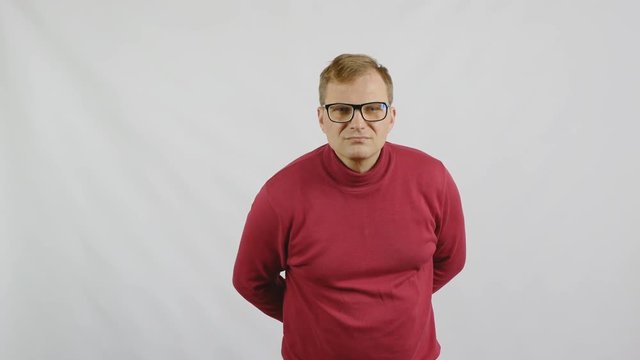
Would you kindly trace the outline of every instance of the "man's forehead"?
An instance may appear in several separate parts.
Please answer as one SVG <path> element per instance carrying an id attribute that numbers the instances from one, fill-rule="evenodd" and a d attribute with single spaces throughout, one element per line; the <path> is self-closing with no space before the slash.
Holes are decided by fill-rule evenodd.
<path id="1" fill-rule="evenodd" d="M 327 85 L 333 84 L 334 85 L 352 85 L 359 82 L 366 81 L 380 82 L 384 84 L 384 80 L 380 74 L 374 70 L 367 70 L 367 71 L 360 73 L 348 78 L 344 79 L 338 79 L 334 78 L 328 81 Z"/>
<path id="2" fill-rule="evenodd" d="M 326 93 L 327 103 L 331 98 L 340 97 L 341 99 L 332 99 L 334 100 L 345 101 L 348 99 L 343 99 L 345 97 L 351 98 L 370 97 L 374 97 L 376 98 L 370 101 L 381 101 L 387 98 L 387 91 L 386 84 L 380 75 L 374 72 L 369 72 L 348 81 L 340 81 L 332 80 L 327 83 Z M 384 96 L 384 99 L 379 99 L 380 96 Z"/>

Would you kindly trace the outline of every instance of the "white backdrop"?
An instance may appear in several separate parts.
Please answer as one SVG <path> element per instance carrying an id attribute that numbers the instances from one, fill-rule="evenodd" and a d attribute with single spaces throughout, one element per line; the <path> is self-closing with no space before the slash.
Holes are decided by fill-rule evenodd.
<path id="1" fill-rule="evenodd" d="M 438 333 L 443 349 L 441 359 L 636 359 L 640 351 L 640 210 L 640 148 L 637 139 L 640 128 L 640 57 L 637 1 L 199 1 L 0 0 L 0 360 L 137 359 L 279 359 L 281 325 L 247 304 L 231 286 L 231 272 L 245 216 L 258 189 L 272 174 L 296 157 L 326 142 L 315 118 L 318 75 L 333 57 L 343 52 L 369 53 L 390 69 L 396 88 L 397 123 L 389 140 L 422 149 L 445 162 L 460 187 L 467 222 L 469 263 L 461 275 L 434 296 Z"/>

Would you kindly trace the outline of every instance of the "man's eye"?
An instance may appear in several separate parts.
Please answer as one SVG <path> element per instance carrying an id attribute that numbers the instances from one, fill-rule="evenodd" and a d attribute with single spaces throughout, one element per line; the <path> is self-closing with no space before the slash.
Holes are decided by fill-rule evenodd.
<path id="1" fill-rule="evenodd" d="M 372 104 L 364 107 L 364 111 L 369 112 L 378 112 L 383 111 L 383 107 L 379 104 Z"/>
<path id="2" fill-rule="evenodd" d="M 351 108 L 346 106 L 337 106 L 339 107 L 334 107 L 333 110 L 335 112 L 346 114 L 351 112 Z"/>

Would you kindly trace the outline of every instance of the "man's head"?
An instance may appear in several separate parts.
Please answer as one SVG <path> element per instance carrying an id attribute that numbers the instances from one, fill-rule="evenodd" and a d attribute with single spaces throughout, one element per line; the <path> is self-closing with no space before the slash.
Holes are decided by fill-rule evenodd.
<path id="1" fill-rule="evenodd" d="M 373 70 L 379 74 L 385 83 L 386 87 L 388 104 L 391 105 L 393 101 L 393 84 L 392 79 L 386 67 L 382 66 L 373 58 L 367 55 L 359 54 L 343 54 L 338 56 L 324 69 L 320 75 L 319 94 L 320 105 L 324 105 L 326 97 L 328 83 L 331 82 L 345 83 L 350 82 L 361 76 L 365 73 Z"/>
<path id="2" fill-rule="evenodd" d="M 319 94 L 320 98 L 320 106 L 317 111 L 319 121 L 322 131 L 326 134 L 329 144 L 343 163 L 353 170 L 360 172 L 366 172 L 375 164 L 388 134 L 395 123 L 396 111 L 391 105 L 393 98 L 393 86 L 391 78 L 386 68 L 377 63 L 375 59 L 365 55 L 344 54 L 335 58 L 328 67 L 323 70 L 320 76 Z M 348 105 L 370 104 L 354 110 L 352 118 L 350 113 L 353 108 Z M 335 106 L 326 107 L 331 104 L 339 104 Z"/>

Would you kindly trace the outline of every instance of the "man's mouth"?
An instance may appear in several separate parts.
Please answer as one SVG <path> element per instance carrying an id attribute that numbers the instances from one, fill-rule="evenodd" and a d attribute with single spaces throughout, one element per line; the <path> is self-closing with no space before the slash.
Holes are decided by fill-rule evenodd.
<path id="1" fill-rule="evenodd" d="M 369 139 L 369 137 L 363 136 L 351 136 L 346 138 L 348 139 L 346 140 L 365 140 Z"/>

